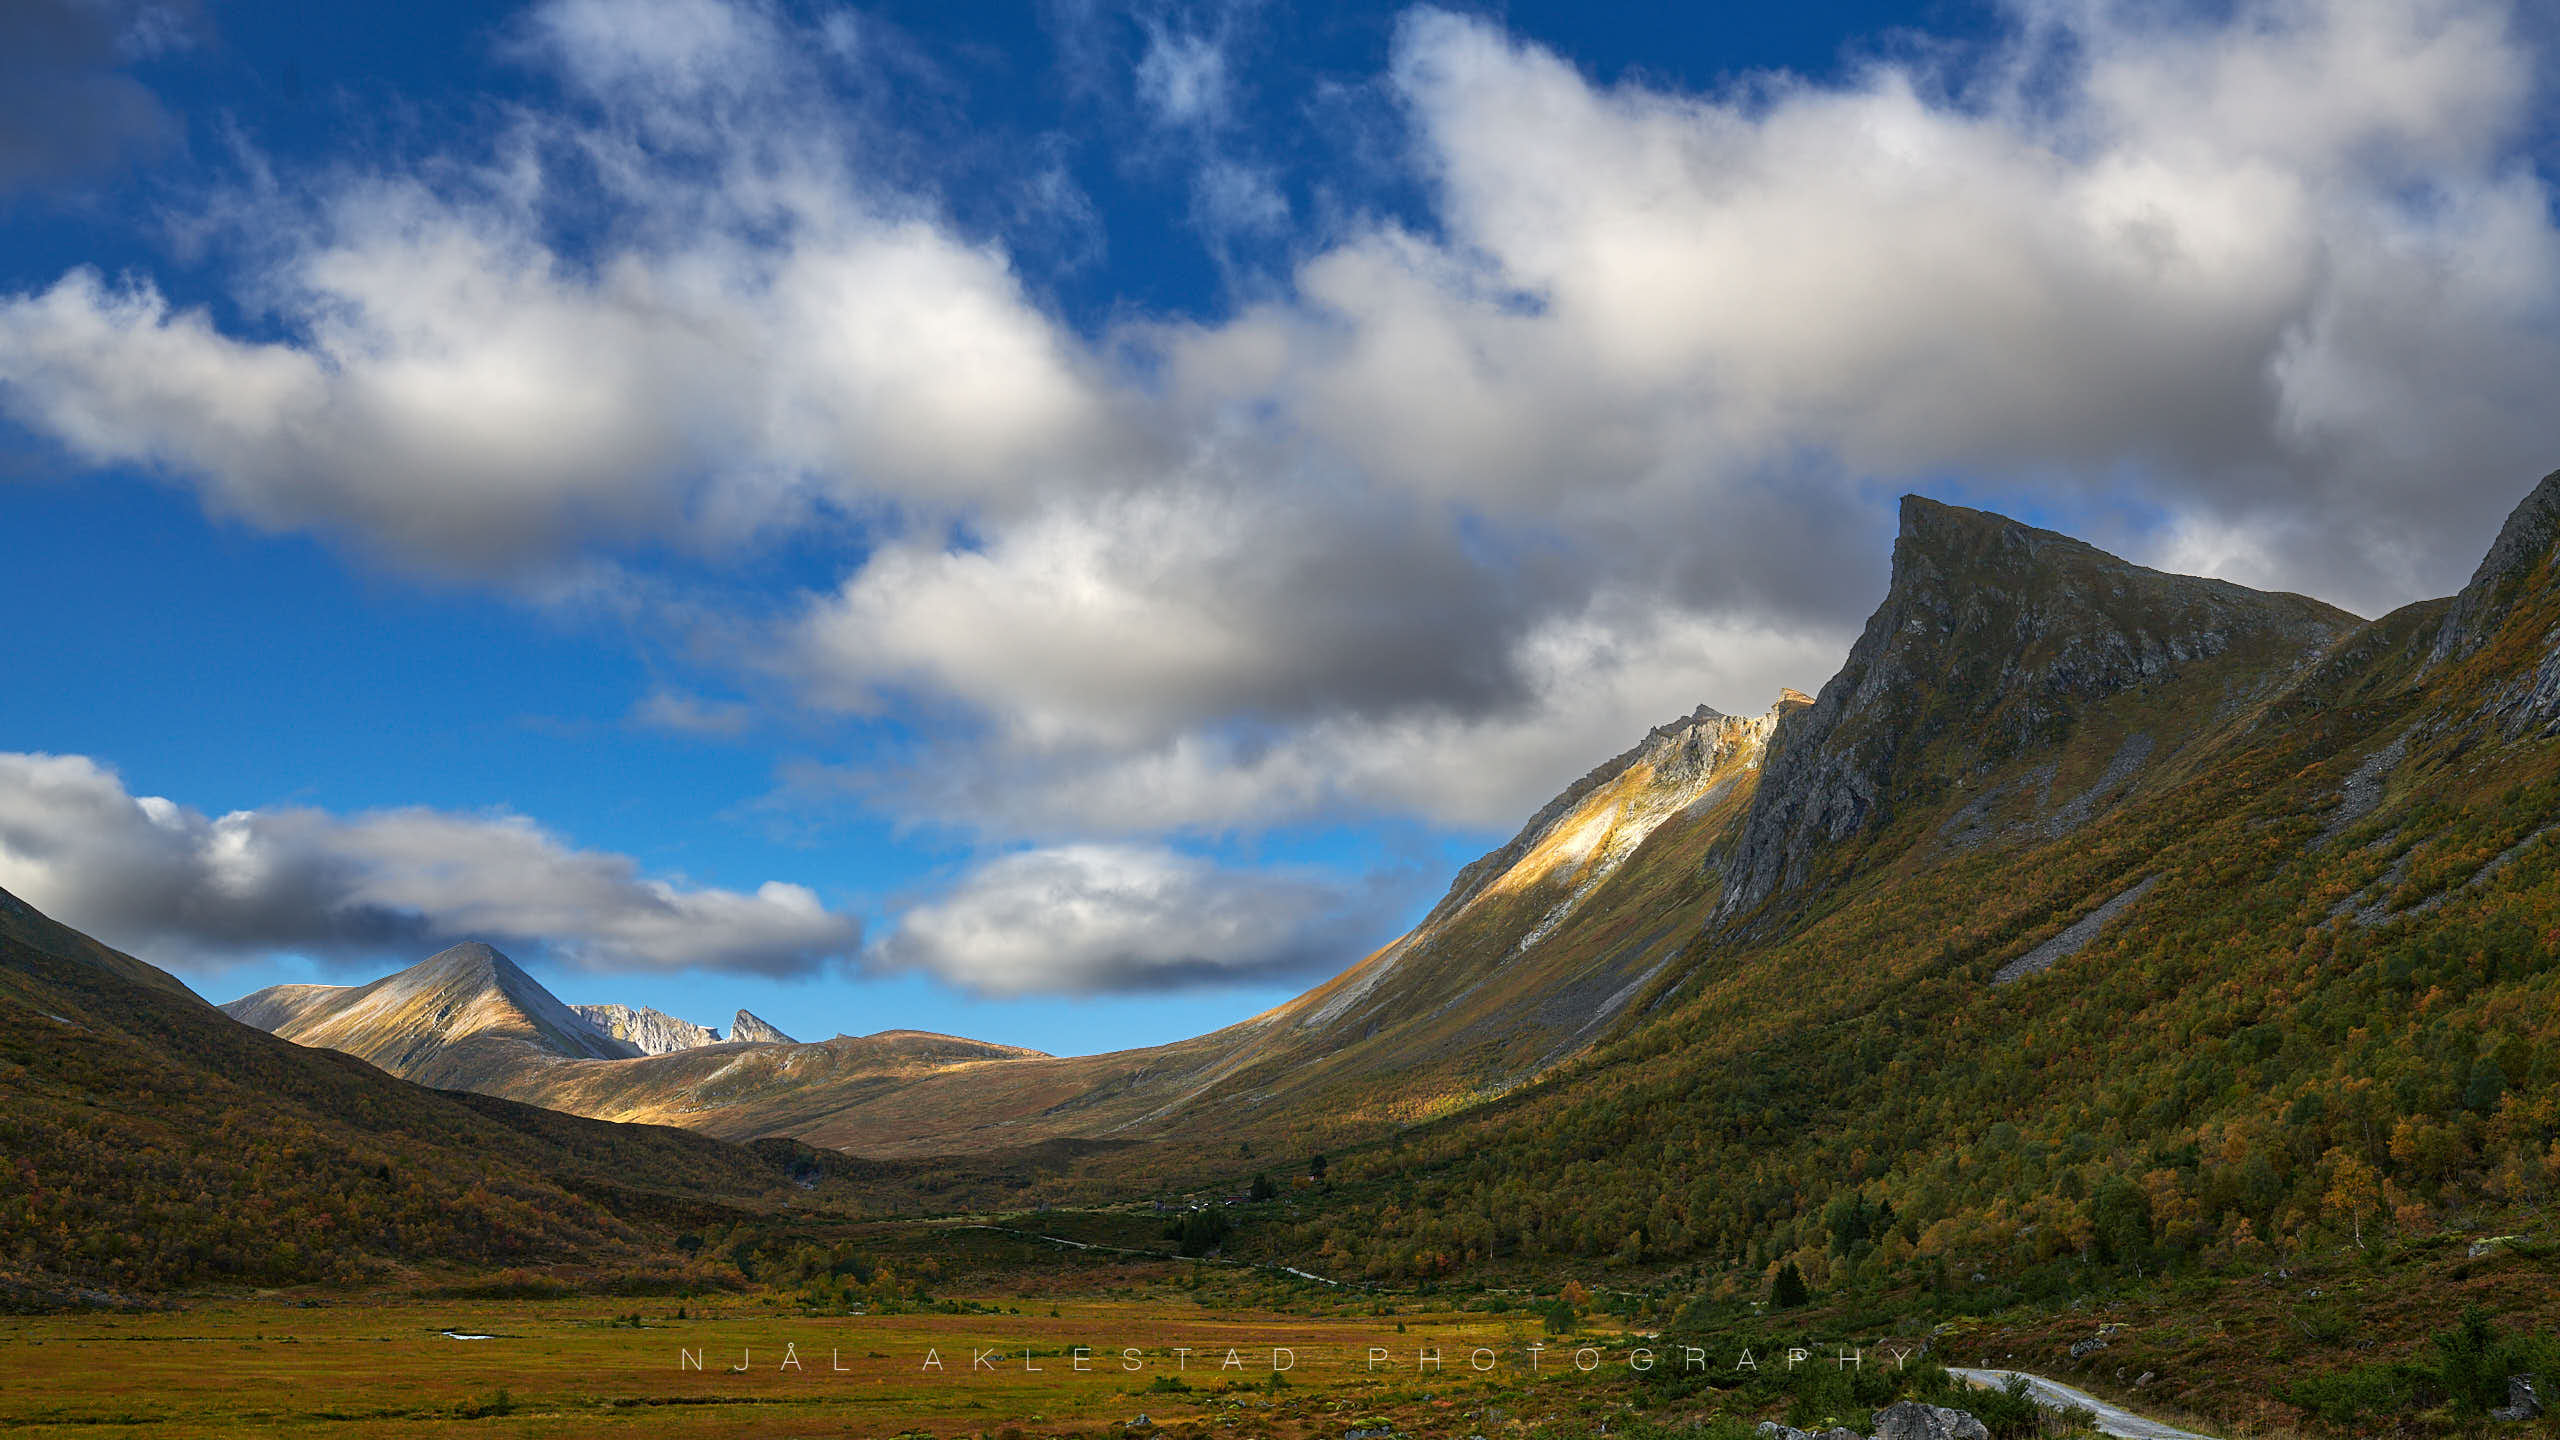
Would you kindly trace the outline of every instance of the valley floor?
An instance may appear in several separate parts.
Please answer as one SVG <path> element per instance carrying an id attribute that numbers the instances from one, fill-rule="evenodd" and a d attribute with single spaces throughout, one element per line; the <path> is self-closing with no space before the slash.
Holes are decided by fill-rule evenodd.
<path id="1" fill-rule="evenodd" d="M 194 1301 L 160 1312 L 0 1318 L 0 1428 L 18 1436 L 227 1435 L 897 1435 L 1126 1433 L 1140 1417 L 1171 1434 L 1289 1439 L 1372 1428 L 1416 1436 L 1491 1433 L 1613 1406 L 1626 1358 L 1615 1341 L 1581 1340 L 1606 1358 L 1589 1373 L 1511 1318 L 1413 1312 L 1394 1318 L 1285 1315 L 1154 1300 L 1081 1299 L 980 1305 L 988 1313 L 816 1316 L 767 1298 L 499 1300 L 271 1296 Z M 1534 1375 L 1525 1345 L 1543 1344 Z"/>

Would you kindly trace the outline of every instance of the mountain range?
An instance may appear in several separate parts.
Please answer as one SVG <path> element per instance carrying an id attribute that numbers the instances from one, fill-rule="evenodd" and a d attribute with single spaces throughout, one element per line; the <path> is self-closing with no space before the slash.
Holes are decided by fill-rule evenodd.
<path id="1" fill-rule="evenodd" d="M 221 1006 L 233 1018 L 294 1041 L 354 1054 L 406 1079 L 473 1090 L 478 1077 L 523 1055 L 542 1059 L 619 1060 L 724 1044 L 718 1031 L 642 1007 L 565 1004 L 507 957 L 484 943 L 465 941 L 396 973 L 361 986 L 289 984 L 268 987 Z M 779 1029 L 742 1008 L 733 1019 L 730 1043 L 796 1044 Z"/>
<path id="2" fill-rule="evenodd" d="M 1531 819 L 1510 843 L 1467 867 L 1416 929 L 1299 998 L 1219 1032 L 1170 1045 L 1073 1059 L 912 1030 L 797 1045 L 742 1011 L 727 1044 L 705 1027 L 619 1006 L 567 1006 L 489 946 L 462 944 L 366 986 L 273 986 L 222 1007 L 235 1018 L 301 1043 L 335 1047 L 420 1083 L 493 1094 L 601 1118 L 681 1124 L 733 1139 L 780 1134 L 870 1155 L 918 1155 L 1007 1148 L 1064 1139 L 1150 1140 L 1307 1125 L 1350 1136 L 1431 1113 L 1363 1089 L 1389 1081 L 1404 1097 L 1427 1092 L 1431 1108 L 1515 1086 L 1592 1042 L 1655 979 L 1706 912 L 1703 895 L 1661 893 L 1651 882 L 1656 870 L 1695 868 L 1696 853 L 1738 824 L 1780 718 L 1811 703 L 1791 690 L 1767 714 L 1742 720 L 1702 706 L 1584 776 Z"/>
<path id="3" fill-rule="evenodd" d="M 2185 906 L 2192 880 L 2144 854 L 2075 879 L 2112 848 L 2122 817 L 2194 802 L 2275 737 L 2317 732 L 2360 752 L 2346 801 L 2305 797 L 2333 835 L 2400 790 L 2388 737 L 2340 729 L 2323 687 L 2401 693 L 2490 650 L 2551 549 L 2553 482 L 2526 500 L 2464 595 L 2369 622 L 2313 599 L 2145 569 L 2065 536 L 1983 512 L 1907 496 L 1886 598 L 1817 699 L 1789 690 L 1764 715 L 1731 718 L 1701 705 L 1567 787 L 1508 843 L 1466 867 L 1416 928 L 1294 1000 L 1206 1036 L 1142 1050 L 1066 1058 L 913 1031 L 769 1047 L 708 1043 L 703 1028 L 617 1018 L 571 1033 L 558 1003 L 502 958 L 472 970 L 492 988 L 486 1003 L 455 1004 L 452 951 L 366 988 L 266 990 L 227 1007 L 237 1018 L 373 1059 L 396 1074 L 604 1118 L 680 1124 L 732 1139 L 779 1135 L 871 1156 L 951 1155 L 1067 1141 L 1214 1143 L 1286 1136 L 1309 1146 L 1345 1146 L 1483 1106 L 1624 1037 L 1726 971 L 1754 969 L 1849 900 L 1921 884 L 1937 909 L 1899 914 L 1894 950 L 1930 954 L 1995 925 L 2003 952 L 1988 979 L 2001 988 L 2050 970 L 2143 917 Z M 2560 662 L 2539 659 L 2498 701 L 2508 737 L 2560 710 Z M 1901 967 L 1875 951 L 1826 964 Z"/>
<path id="4" fill-rule="evenodd" d="M 22 1146 L 48 1196 L 121 1183 L 105 1158 L 66 1169 L 43 1147 L 94 1131 L 148 1146 L 99 1096 L 177 1137 L 204 1117 L 170 1110 L 212 1055 L 247 1057 L 220 1104 L 297 1118 L 365 1173 L 404 1129 L 517 1157 L 531 1234 L 601 1235 L 635 1189 L 596 1189 L 595 1146 L 640 1146 L 639 1176 L 695 1175 L 718 1207 L 770 1206 L 776 1164 L 874 1194 L 974 1163 L 991 1184 L 1129 1197 L 1181 1186 L 1229 1187 L 1320 1150 L 1331 1162 L 1321 1192 L 1228 1242 L 1239 1251 L 1345 1278 L 1404 1284 L 1457 1273 L 1605 1268 L 1739 1302 L 1791 1265 L 1817 1293 L 1912 1296 L 1959 1315 L 2083 1293 L 2097 1275 L 2268 1276 L 2330 1246 L 2414 1267 L 2330 1282 L 2428 1288 L 2529 1314 L 2560 1304 L 2523 1259 L 2462 1257 L 2446 1234 L 2541 1234 L 2560 1159 L 2560 474 L 2523 499 L 2463 592 L 2367 621 L 2312 599 L 2154 571 L 2000 515 L 1907 498 L 1885 597 L 1835 677 L 1749 718 L 1698 708 L 1589 772 L 1454 882 L 1414 929 L 1289 1002 L 1204 1036 L 1142 1050 L 1070 1058 L 902 1030 L 802 1044 L 605 1008 L 569 1008 L 487 946 L 461 945 L 365 987 L 287 987 L 234 1001 L 233 1016 L 359 1059 L 294 1046 L 223 1017 L 161 973 L 18 910 L 0 988 L 8 1091 L 52 1129 Z M 385 1118 L 358 1136 L 292 1095 L 315 1075 Z M 2204 1374 L 2214 1339 L 2182 1332 L 2153 1368 Z M 22 1271 L 45 1248 L 0 1204 Z M 670 1207 L 692 1181 L 668 1180 L 645 1204 Z M 154 1070 L 155 1046 L 200 1069 Z M 98 1277 L 104 1258 L 46 1261 Z M 110 1049 L 124 1069 L 80 1069 Z"/>

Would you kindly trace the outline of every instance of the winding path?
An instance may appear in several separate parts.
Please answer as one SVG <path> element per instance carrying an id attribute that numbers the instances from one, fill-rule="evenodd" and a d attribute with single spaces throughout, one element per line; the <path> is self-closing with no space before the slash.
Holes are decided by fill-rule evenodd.
<path id="1" fill-rule="evenodd" d="M 2031 1397 L 2049 1407 L 2078 1406 L 2096 1414 L 2096 1427 L 2104 1434 L 2132 1440 L 2213 1440 L 2208 1437 L 2135 1414 L 2074 1387 L 2039 1376 L 2010 1370 L 1949 1367 L 1949 1373 L 1982 1388 L 2002 1388 L 2013 1374 L 2027 1380 Z"/>

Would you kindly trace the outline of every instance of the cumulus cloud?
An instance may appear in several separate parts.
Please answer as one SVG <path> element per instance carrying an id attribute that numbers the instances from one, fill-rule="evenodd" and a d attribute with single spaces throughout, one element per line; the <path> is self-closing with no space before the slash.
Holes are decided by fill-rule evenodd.
<path id="1" fill-rule="evenodd" d="M 2018 69 L 2068 75 L 2056 91 L 2014 92 L 2000 67 L 1970 78 L 1883 67 L 1838 88 L 1778 80 L 1728 98 L 1595 85 L 1560 58 L 1476 20 L 1423 10 L 1406 22 L 1393 66 L 1446 234 L 1426 239 L 1385 228 L 1329 248 L 1303 267 L 1294 296 L 1167 342 L 1181 384 L 1203 401 L 1256 393 L 1373 474 L 1453 502 L 1580 529 L 1593 501 L 1627 504 L 1658 525 L 1681 503 L 1711 515 L 1773 478 L 1814 513 L 1849 500 L 1845 479 L 1894 484 L 1952 474 L 2057 501 L 2112 498 L 2131 482 L 2147 501 L 2208 524 L 2282 526 L 2255 574 L 2370 607 L 2457 579 L 2497 515 L 2560 444 L 2560 429 L 2527 394 L 2560 371 L 2552 324 L 2560 274 L 2547 187 L 2515 149 L 2534 91 L 2502 5 L 2428 0 L 2376 4 L 2249 5 L 2225 25 L 2130 23 L 2108 7 L 2029 7 Z M 1746 534 L 1694 556 L 1751 574 L 1756 539 Z"/>
<path id="2" fill-rule="evenodd" d="M 906 911 L 872 957 L 877 965 L 923 971 L 975 991 L 996 995 L 1148 990 L 1207 982 L 1264 979 L 1339 967 L 1385 937 L 1391 895 L 1379 884 L 1352 886 L 1314 872 L 1225 869 L 1205 860 L 1160 847 L 1078 844 L 1009 854 L 980 866 L 940 898 Z"/>
<path id="3" fill-rule="evenodd" d="M 419 953 L 455 939 L 476 938 L 537 944 L 567 962 L 600 969 L 716 969 L 776 975 L 806 974 L 854 955 L 861 930 L 853 918 L 830 911 L 806 887 L 770 881 L 752 892 L 689 887 L 646 876 L 628 856 L 574 848 L 528 819 L 510 815 L 460 815 L 413 808 L 340 816 L 304 807 L 207 815 L 161 797 L 131 795 L 115 772 L 84 756 L 0 752 L 0 886 L 66 923 L 149 958 L 211 964 L 277 949 L 366 958 Z"/>
<path id="4" fill-rule="evenodd" d="M 963 234 L 921 190 L 894 181 L 823 68 L 845 49 L 759 2 L 554 0 L 522 26 L 524 54 L 559 78 L 561 103 L 397 174 L 329 173 L 242 202 L 265 230 L 241 291 L 274 325 L 254 339 L 133 283 L 82 273 L 0 301 L 0 407 L 93 463 L 149 465 L 253 524 L 334 533 L 428 569 L 512 578 L 666 544 L 720 556 L 777 530 L 829 525 L 860 540 L 833 583 L 749 608 L 775 619 L 759 644 L 724 644 L 769 692 L 833 715 L 931 715 L 924 764 L 800 776 L 923 817 L 1041 836 L 1236 827 L 1360 809 L 1500 826 L 1592 762 L 1697 701 L 1756 710 L 1781 681 L 1813 689 L 1879 588 L 1892 493 L 1953 483 L 1978 502 L 2024 497 L 2138 558 L 2316 594 L 2367 612 L 2458 585 L 2512 499 L 2560 453 L 2560 230 L 2527 146 L 2548 98 L 2503 0 L 2248 0 L 2224 12 L 2035 0 L 1991 51 L 1877 65 L 1832 84 L 1763 76 L 1713 95 L 1604 83 L 1490 22 L 1426 8 L 1405 17 L 1385 76 L 1429 210 L 1417 225 L 1345 215 L 1293 240 L 1291 273 L 1227 316 L 1127 319 L 1084 337 L 1047 312 L 999 239 Z M 1131 78 L 1159 142 L 1194 161 L 1224 227 L 1296 224 L 1243 134 L 1232 33 L 1156 26 Z"/>
<path id="5" fill-rule="evenodd" d="M 885 546 L 833 594 L 812 601 L 780 662 L 807 682 L 814 700 L 857 709 L 876 703 L 878 686 L 902 684 L 1001 714 L 1022 740 L 1151 741 L 1226 717 L 1296 718 L 1312 711 L 1388 712 L 1425 700 L 1480 710 L 1522 690 L 1502 647 L 1508 618 L 1525 608 L 1512 576 L 1480 563 L 1437 526 L 1347 497 L 1338 509 L 1307 509 L 1203 489 L 1126 494 L 1076 508 L 1045 508 L 994 531 L 978 549 L 912 544 Z"/>
<path id="6" fill-rule="evenodd" d="M 845 167 L 854 143 L 828 109 L 819 63 L 760 6 L 661 0 L 633 9 L 569 0 L 535 11 L 522 43 L 554 65 L 575 105 L 564 115 L 524 114 L 485 154 L 240 198 L 261 258 L 243 288 L 291 337 L 253 341 L 220 332 L 202 310 L 175 310 L 147 280 L 115 281 L 77 269 L 43 291 L 0 299 L 0 407 L 89 463 L 151 466 L 199 489 L 210 507 L 274 530 L 320 530 L 430 571 L 513 579 L 595 544 L 668 542 L 713 550 L 806 517 L 812 506 L 952 508 L 1066 480 L 1109 447 L 1113 422 L 1085 358 L 1028 303 L 1006 255 L 940 228 L 904 196 L 867 190 Z M 580 221 L 607 236 L 600 254 L 568 254 L 559 231 Z"/>
<path id="7" fill-rule="evenodd" d="M 774 803 L 816 809 L 840 797 L 1000 834 L 1140 836 L 1178 827 L 1210 832 L 1248 831 L 1282 820 L 1383 813 L 1500 832 L 1513 828 L 1573 779 L 1660 724 L 1690 712 L 1702 695 L 1750 697 L 1735 712 L 1765 709 L 1785 683 L 1803 684 L 1804 654 L 1844 651 L 1854 632 L 1806 632 L 1713 621 L 1653 608 L 1646 598 L 1618 594 L 1577 615 L 1545 621 L 1522 637 L 1513 657 L 1524 697 L 1514 706 L 1481 711 L 1446 704 L 1355 715 L 1310 716 L 1285 725 L 1163 728 L 1152 739 L 1122 743 L 1065 729 L 1033 737 L 944 736 L 892 766 L 787 765 Z"/>

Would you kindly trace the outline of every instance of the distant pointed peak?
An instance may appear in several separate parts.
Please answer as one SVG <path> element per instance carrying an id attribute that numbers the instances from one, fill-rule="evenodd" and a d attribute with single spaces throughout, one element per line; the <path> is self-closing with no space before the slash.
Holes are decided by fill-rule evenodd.
<path id="1" fill-rule="evenodd" d="M 799 1043 L 776 1027 L 743 1008 L 736 1012 L 728 1038 L 732 1041 L 793 1044 Z"/>

